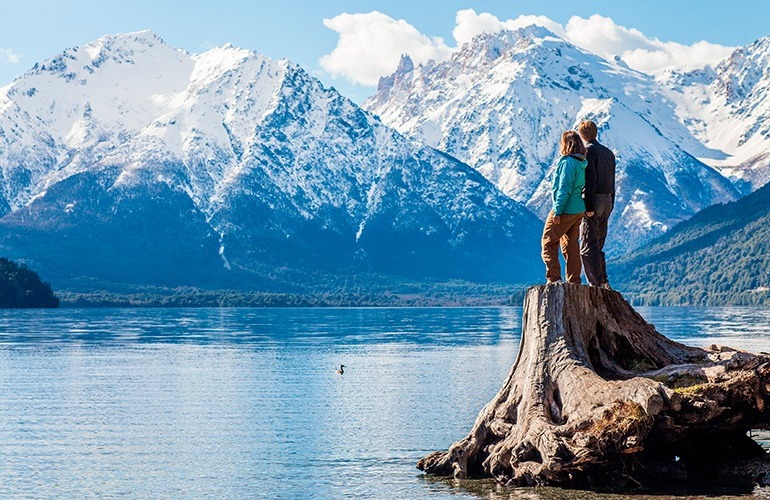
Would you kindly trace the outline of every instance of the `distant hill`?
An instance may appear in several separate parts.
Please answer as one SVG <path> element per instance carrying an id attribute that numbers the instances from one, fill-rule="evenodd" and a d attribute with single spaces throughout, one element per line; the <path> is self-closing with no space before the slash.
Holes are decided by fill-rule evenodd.
<path id="1" fill-rule="evenodd" d="M 649 305 L 746 305 L 757 304 L 770 305 L 770 183 L 747 196 L 731 203 L 717 205 L 704 209 L 689 220 L 679 224 L 664 235 L 610 266 L 610 276 L 615 287 L 627 295 L 634 303 Z"/>
<path id="2" fill-rule="evenodd" d="M 40 308 L 55 307 L 59 306 L 59 300 L 53 293 L 49 284 L 42 282 L 37 273 L 22 265 L 17 264 L 5 258 L 0 258 L 0 308 Z"/>

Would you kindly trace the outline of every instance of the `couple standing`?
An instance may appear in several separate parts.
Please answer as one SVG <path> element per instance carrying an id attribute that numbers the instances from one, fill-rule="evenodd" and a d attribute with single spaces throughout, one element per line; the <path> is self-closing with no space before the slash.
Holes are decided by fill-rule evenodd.
<path id="1" fill-rule="evenodd" d="M 557 167 L 552 193 L 553 207 L 546 220 L 542 238 L 542 257 L 546 267 L 546 278 L 549 283 L 561 280 L 561 268 L 558 257 L 559 244 L 566 263 L 566 282 L 581 284 L 581 262 L 590 285 L 610 289 L 603 248 L 606 239 L 609 216 L 614 206 L 615 184 L 615 157 L 611 150 L 597 142 L 597 125 L 589 120 L 580 122 L 577 132 L 568 130 L 562 134 L 560 145 L 560 157 Z"/>

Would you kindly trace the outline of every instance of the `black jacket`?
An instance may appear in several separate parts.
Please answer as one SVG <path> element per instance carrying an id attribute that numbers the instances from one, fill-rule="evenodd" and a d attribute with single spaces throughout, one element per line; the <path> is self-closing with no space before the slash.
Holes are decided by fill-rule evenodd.
<path id="1" fill-rule="evenodd" d="M 583 193 L 586 211 L 590 212 L 594 212 L 594 203 L 593 196 L 596 194 L 615 194 L 615 175 L 616 163 L 615 156 L 611 150 L 597 142 L 596 140 L 591 140 L 587 146 L 587 156 L 588 164 L 585 171 L 585 187 Z"/>

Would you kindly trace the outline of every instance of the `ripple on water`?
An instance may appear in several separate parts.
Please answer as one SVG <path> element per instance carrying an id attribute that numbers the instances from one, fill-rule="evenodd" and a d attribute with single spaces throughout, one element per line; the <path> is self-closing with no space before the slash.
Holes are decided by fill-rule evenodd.
<path id="1" fill-rule="evenodd" d="M 480 408 L 497 392 L 515 358 L 520 332 L 520 308 L 423 309 L 63 309 L 48 311 L 0 311 L 0 468 L 0 497 L 103 497 L 269 497 L 484 498 L 557 497 L 563 490 L 504 490 L 491 483 L 462 483 L 435 481 L 420 475 L 413 464 L 428 451 L 445 448 L 468 431 Z M 756 308 L 646 308 L 641 310 L 665 335 L 697 345 L 719 343 L 770 352 L 770 312 Z M 334 372 L 340 363 L 348 366 L 343 377 Z"/>

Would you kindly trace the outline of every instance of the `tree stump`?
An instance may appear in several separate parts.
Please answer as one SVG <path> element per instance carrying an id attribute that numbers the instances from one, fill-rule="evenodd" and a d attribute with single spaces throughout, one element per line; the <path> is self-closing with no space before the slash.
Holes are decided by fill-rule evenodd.
<path id="1" fill-rule="evenodd" d="M 529 288 L 524 304 L 523 328 L 519 354 L 502 389 L 480 412 L 468 436 L 452 445 L 448 451 L 432 453 L 419 461 L 417 467 L 430 474 L 459 478 L 492 476 L 505 485 L 547 484 L 580 487 L 616 484 L 622 477 L 633 483 L 645 483 L 665 477 L 692 478 L 712 465 L 731 459 L 764 456 L 763 449 L 746 435 L 750 429 L 770 429 L 770 357 L 718 346 L 703 349 L 676 343 L 657 332 L 615 291 L 586 286 L 557 283 Z"/>

